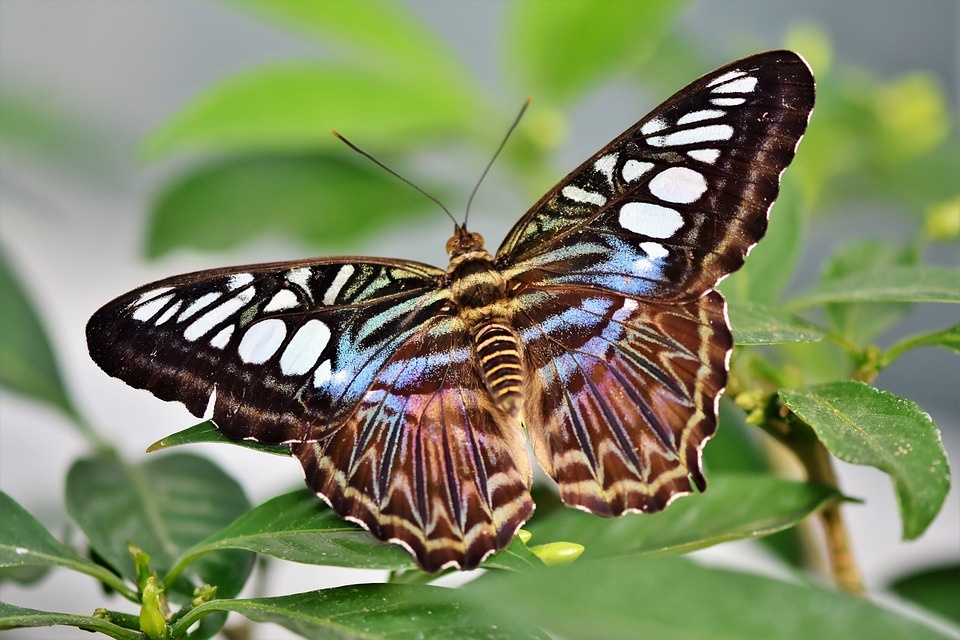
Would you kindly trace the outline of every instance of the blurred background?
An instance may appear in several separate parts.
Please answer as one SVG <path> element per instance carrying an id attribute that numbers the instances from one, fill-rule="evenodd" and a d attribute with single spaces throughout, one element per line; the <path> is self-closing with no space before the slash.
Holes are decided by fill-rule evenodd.
<path id="1" fill-rule="evenodd" d="M 809 141 L 820 153 L 797 178 L 816 184 L 817 170 L 837 176 L 818 192 L 792 291 L 813 283 L 838 245 L 855 240 L 897 241 L 924 236 L 924 262 L 957 266 L 957 191 L 940 177 L 956 169 L 960 6 L 955 0 L 895 1 L 696 1 L 656 14 L 658 37 L 639 27 L 636 47 L 590 79 L 534 84 L 540 60 L 524 54 L 518 7 L 506 1 L 405 1 L 397 13 L 448 56 L 409 70 L 419 83 L 406 88 L 404 75 L 366 86 L 343 77 L 372 78 L 389 43 L 371 42 L 363 56 L 362 33 L 335 38 L 286 25 L 260 6 L 234 2 L 0 1 L 0 243 L 5 259 L 39 311 L 72 404 L 90 427 L 135 461 L 149 443 L 196 422 L 181 406 L 161 402 L 104 375 L 85 354 L 84 325 L 95 308 L 146 281 L 213 266 L 336 254 L 396 256 L 443 265 L 450 221 L 435 207 L 361 161 L 348 160 L 330 191 L 315 191 L 315 177 L 353 154 L 327 133 L 333 127 L 433 192 L 458 216 L 486 160 L 527 94 L 534 105 L 474 202 L 471 224 L 494 249 L 522 212 L 561 176 L 693 78 L 743 55 L 788 45 L 810 59 L 819 79 L 818 109 L 847 109 L 843 117 L 815 113 Z M 89 444 L 61 410 L 0 388 L 0 486 L 59 535 L 69 528 L 62 504 L 65 473 L 74 459 L 89 453 Z M 909 570 L 960 560 L 960 501 L 954 488 L 942 513 L 921 539 L 903 543 L 896 502 L 888 477 L 873 469 L 839 463 L 843 491 L 866 502 L 844 508 L 867 587 L 878 588 Z M 923 348 L 910 353 L 881 374 L 877 386 L 919 403 L 940 426 L 955 475 L 960 466 L 960 367 L 954 353 Z M 324 61 L 313 95 L 283 121 L 250 133 L 217 114 L 216 98 L 239 88 L 219 83 L 253 69 L 273 69 L 278 95 L 287 89 L 282 72 L 296 73 L 306 61 Z M 301 483 L 298 463 L 231 447 L 196 446 L 241 481 L 254 504 Z M 104 602 L 87 577 L 58 572 L 38 589 L 0 584 L 0 599 L 22 605 L 85 613 Z M 285 593 L 371 579 L 371 574 L 279 563 L 266 592 Z M 918 304 L 906 324 L 876 339 L 881 343 L 956 323 L 956 308 Z M 707 561 L 732 562 L 759 552 L 747 544 L 706 552 Z M 574 61 L 585 34 L 572 33 L 553 50 L 559 59 Z M 890 137 L 887 146 L 856 146 L 859 125 Z M 16 631 L 17 637 L 88 637 L 78 631 Z M 309 197 L 295 202 L 286 195 L 306 186 Z M 403 104 L 422 104 L 421 112 L 409 115 Z M 905 182 L 886 178 L 913 171 Z M 870 171 L 844 173 L 844 164 Z"/>

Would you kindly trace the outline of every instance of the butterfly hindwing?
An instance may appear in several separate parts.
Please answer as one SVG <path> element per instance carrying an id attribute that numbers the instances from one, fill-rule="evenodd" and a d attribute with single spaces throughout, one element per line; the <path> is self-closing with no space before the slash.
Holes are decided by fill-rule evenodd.
<path id="1" fill-rule="evenodd" d="M 555 289 L 536 293 L 542 299 L 518 319 L 525 348 L 530 387 L 538 391 L 528 394 L 524 420 L 537 458 L 544 470 L 558 483 L 564 502 L 607 517 L 630 511 L 660 511 L 676 496 L 692 491 L 690 476 L 701 491 L 705 485 L 700 468 L 700 450 L 716 428 L 716 402 L 726 382 L 726 367 L 732 344 L 722 297 L 715 292 L 681 304 L 639 303 L 633 299 L 596 292 Z"/>
<path id="2" fill-rule="evenodd" d="M 743 59 L 709 73 L 676 94 L 568 175 L 523 216 L 497 252 L 508 273 L 528 282 L 601 288 L 642 299 L 674 300 L 695 298 L 715 286 L 720 279 L 741 266 L 747 252 L 765 232 L 768 212 L 778 193 L 780 175 L 792 159 L 813 107 L 814 81 L 808 66 L 796 53 L 775 50 Z"/>
<path id="3" fill-rule="evenodd" d="M 506 546 L 534 509 L 529 490 L 531 472 L 521 430 L 491 401 L 472 359 L 471 339 L 461 321 L 454 317 L 440 317 L 423 325 L 419 333 L 395 351 L 351 415 L 342 423 L 334 437 L 293 447 L 305 470 L 308 483 L 331 503 L 337 512 L 364 525 L 379 538 L 399 542 L 413 553 L 421 566 L 432 572 L 450 566 L 471 569 L 493 551 Z"/>

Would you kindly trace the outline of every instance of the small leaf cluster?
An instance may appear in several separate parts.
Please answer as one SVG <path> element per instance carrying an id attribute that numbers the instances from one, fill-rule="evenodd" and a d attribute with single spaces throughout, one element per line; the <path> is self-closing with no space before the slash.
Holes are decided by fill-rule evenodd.
<path id="1" fill-rule="evenodd" d="M 839 505 L 847 500 L 832 471 L 831 456 L 889 474 L 900 505 L 903 538 L 918 538 L 938 514 L 950 486 L 950 471 L 935 423 L 917 404 L 871 385 L 878 373 L 915 348 L 960 349 L 960 324 L 884 342 L 916 304 L 960 303 L 957 271 L 924 263 L 925 249 L 960 238 L 960 147 L 941 86 L 932 77 L 913 73 L 884 82 L 831 62 L 830 42 L 816 27 L 794 29 L 785 44 L 808 57 L 818 78 L 818 108 L 794 165 L 787 173 L 767 236 L 740 271 L 723 283 L 737 344 L 718 434 L 705 451 L 710 490 L 678 501 L 660 514 L 606 520 L 563 508 L 549 488 L 535 486 L 538 514 L 506 550 L 487 559 L 477 577 L 457 590 L 438 587 L 402 552 L 337 517 L 305 489 L 252 506 L 236 481 L 205 457 L 164 452 L 140 463 L 123 459 L 86 423 L 71 398 L 42 324 L 12 265 L 0 253 L 0 385 L 62 411 L 90 442 L 91 456 L 74 462 L 65 486 L 66 510 L 84 538 L 85 552 L 58 540 L 10 496 L 0 493 L 0 580 L 30 584 L 63 569 L 87 575 L 129 604 L 124 611 L 99 609 L 90 615 L 34 610 L 0 602 L 0 628 L 67 625 L 122 639 L 210 638 L 220 632 L 231 612 L 254 622 L 272 622 L 308 638 L 461 638 L 810 637 L 939 638 L 942 632 L 857 597 L 856 575 L 833 573 L 846 591 L 808 579 L 811 562 L 798 542 L 797 527 L 819 519 L 829 534 L 843 536 Z M 229 3 L 324 46 L 325 55 L 249 68 L 210 86 L 155 131 L 143 146 L 148 159 L 189 152 L 203 159 L 165 185 L 151 207 L 146 253 L 153 258 L 183 247 L 215 252 L 270 234 L 284 234 L 321 247 L 350 245 L 388 225 L 408 224 L 431 213 L 416 193 L 338 146 L 327 123 L 375 146 L 396 168 L 416 167 L 418 155 L 442 145 L 485 153 L 496 145 L 497 123 L 510 119 L 500 100 L 485 93 L 437 35 L 400 4 L 248 0 Z M 684 2 L 606 3 L 602 13 L 590 1 L 511 3 L 502 32 L 506 77 L 538 98 L 503 158 L 519 190 L 535 195 L 561 175 L 550 165 L 572 106 L 606 80 L 641 83 L 665 95 L 714 65 L 673 28 Z M 838 246 L 825 261 L 818 280 L 801 291 L 791 287 L 811 229 L 840 205 L 867 200 L 893 206 L 911 232 L 898 240 L 871 239 Z M 255 598 L 238 597 L 250 580 L 257 555 L 277 561 L 389 571 L 390 581 Z M 758 538 L 795 574 L 792 582 L 696 564 L 681 555 L 710 545 Z M 901 578 L 893 587 L 922 606 L 960 622 L 957 566 Z M 152 450 L 200 442 L 228 442 L 205 422 L 159 441 Z M 780 478 L 766 453 L 774 441 L 788 448 L 805 472 L 803 481 Z M 829 549 L 832 560 L 850 560 L 841 544 Z M 230 442 L 286 456 L 287 449 Z"/>

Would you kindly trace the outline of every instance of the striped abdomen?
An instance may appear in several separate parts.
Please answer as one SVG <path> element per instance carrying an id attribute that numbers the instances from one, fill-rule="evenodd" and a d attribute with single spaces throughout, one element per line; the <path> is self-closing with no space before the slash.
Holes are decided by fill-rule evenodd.
<path id="1" fill-rule="evenodd" d="M 522 375 L 521 361 L 516 338 L 506 326 L 493 322 L 479 326 L 474 335 L 477 358 L 487 387 L 492 397 L 498 406 L 513 417 L 518 417 L 522 407 L 522 395 L 521 391 Z"/>

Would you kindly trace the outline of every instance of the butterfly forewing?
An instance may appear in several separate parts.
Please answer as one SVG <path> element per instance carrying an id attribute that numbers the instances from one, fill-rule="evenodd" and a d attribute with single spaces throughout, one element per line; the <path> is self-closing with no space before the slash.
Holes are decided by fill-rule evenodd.
<path id="1" fill-rule="evenodd" d="M 334 258 L 198 272 L 147 285 L 104 306 L 86 327 L 91 356 L 106 372 L 163 399 L 181 401 L 197 416 L 209 411 L 218 427 L 230 437 L 286 444 L 304 467 L 307 483 L 341 515 L 408 549 L 426 571 L 475 567 L 489 554 L 504 547 L 534 509 L 529 492 L 531 473 L 523 442 L 524 428 L 542 467 L 556 480 L 566 503 L 603 515 L 663 509 L 674 497 L 705 486 L 700 464 L 701 447 L 716 429 L 716 406 L 725 384 L 732 342 L 723 299 L 712 287 L 736 268 L 763 234 L 782 171 L 790 163 L 813 106 L 813 77 L 798 55 L 780 51 L 756 55 L 712 72 L 683 89 L 566 177 L 520 219 L 494 258 L 482 247 L 482 239 L 459 225 L 450 244 L 451 262 L 446 271 L 413 262 L 372 258 Z"/>
<path id="2" fill-rule="evenodd" d="M 509 234 L 497 254 L 509 272 L 527 281 L 601 288 L 644 299 L 675 300 L 697 298 L 742 264 L 746 254 L 765 232 L 767 214 L 778 193 L 780 175 L 792 159 L 813 107 L 813 78 L 804 60 L 792 52 L 774 51 L 735 62 L 704 76 L 676 94 L 572 172 L 530 209 Z"/>
<path id="3" fill-rule="evenodd" d="M 91 356 L 106 372 L 166 400 L 182 401 L 194 415 L 203 416 L 212 402 L 212 419 L 226 435 L 269 443 L 296 442 L 320 438 L 359 401 L 393 349 L 421 327 L 444 303 L 436 285 L 442 271 L 415 263 L 348 259 L 256 265 L 189 274 L 156 282 L 124 295 L 100 309 L 87 324 L 87 337 Z"/>

